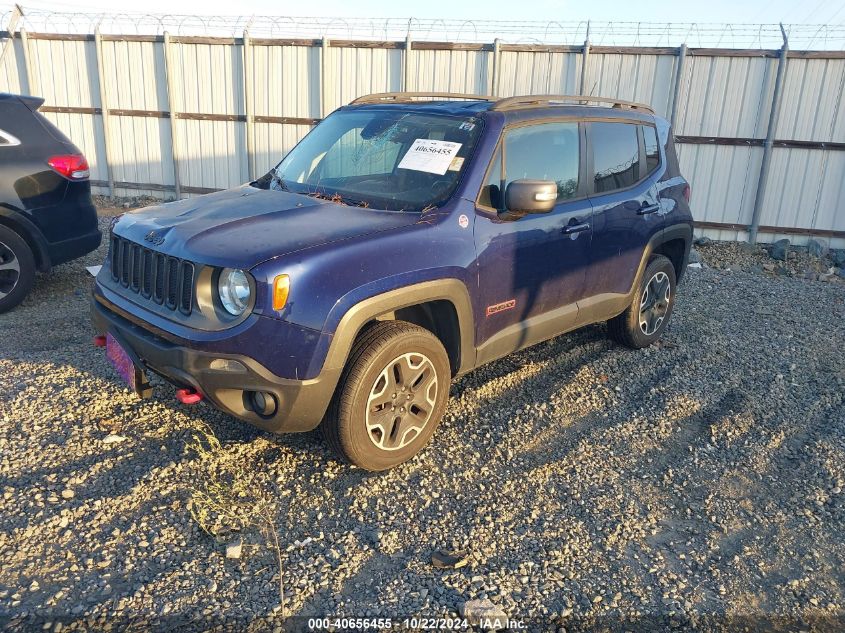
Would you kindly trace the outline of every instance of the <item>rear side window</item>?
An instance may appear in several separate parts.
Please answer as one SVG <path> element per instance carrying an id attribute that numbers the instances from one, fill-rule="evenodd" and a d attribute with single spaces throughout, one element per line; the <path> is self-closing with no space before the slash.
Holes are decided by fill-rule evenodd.
<path id="1" fill-rule="evenodd" d="M 660 162 L 659 148 L 657 134 L 655 128 L 650 126 L 642 126 L 646 161 L 646 173 L 649 174 L 655 170 L 659 166 Z"/>
<path id="2" fill-rule="evenodd" d="M 505 176 L 506 184 L 518 179 L 531 179 L 552 181 L 557 184 L 559 202 L 575 197 L 578 191 L 579 155 L 578 123 L 549 123 L 518 128 L 508 132 L 505 137 Z"/>
<path id="3" fill-rule="evenodd" d="M 606 122 L 592 122 L 590 129 L 590 135 L 593 153 L 594 172 L 593 176 L 595 193 L 601 193 L 629 187 L 639 180 L 639 147 L 637 126 L 631 124 Z"/>
<path id="4" fill-rule="evenodd" d="M 20 141 L 15 137 L 9 133 L 1 129 L 0 130 L 0 147 L 8 146 L 12 146 L 19 145 Z"/>

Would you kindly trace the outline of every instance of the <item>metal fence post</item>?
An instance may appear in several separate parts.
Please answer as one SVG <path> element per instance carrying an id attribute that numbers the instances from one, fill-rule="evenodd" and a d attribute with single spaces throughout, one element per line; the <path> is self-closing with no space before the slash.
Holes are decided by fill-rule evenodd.
<path id="1" fill-rule="evenodd" d="M 253 180 L 255 172 L 255 142 L 253 96 L 253 68 L 250 37 L 248 29 L 243 30 L 243 54 L 244 106 L 246 122 L 246 147 L 248 179 Z"/>
<path id="2" fill-rule="evenodd" d="M 173 83 L 173 71 L 174 61 L 172 56 L 171 39 L 169 33 L 165 30 L 163 43 L 164 51 L 166 89 L 168 109 L 170 116 L 170 131 L 172 158 L 174 169 L 174 178 L 175 196 L 177 200 L 181 198 L 181 186 L 180 177 L 178 141 L 179 137 L 177 129 L 177 113 L 175 107 L 175 89 Z"/>
<path id="3" fill-rule="evenodd" d="M 32 71 L 29 52 L 28 39 L 27 31 L 23 28 L 19 31 L 21 39 L 21 47 L 24 64 L 24 68 L 26 83 L 26 92 L 31 95 L 33 94 L 32 81 Z M 23 90 L 23 86 L 21 86 L 22 92 Z"/>
<path id="4" fill-rule="evenodd" d="M 402 89 L 404 91 L 410 91 L 410 83 L 412 40 L 409 32 L 406 37 L 404 50 L 403 51 L 403 66 Z"/>
<path id="5" fill-rule="evenodd" d="M 676 123 L 678 108 L 678 104 L 680 92 L 680 87 L 683 75 L 686 56 L 687 54 L 687 46 L 685 42 L 678 50 L 678 57 L 673 89 L 670 122 L 674 132 Z"/>
<path id="6" fill-rule="evenodd" d="M 110 147 L 110 117 L 108 105 L 104 66 L 104 60 L 101 34 L 98 25 L 95 29 L 95 47 L 97 62 L 97 78 L 99 86 L 99 91 L 102 127 L 107 178 L 110 197 L 114 197 L 115 193 L 114 181 Z"/>
<path id="7" fill-rule="evenodd" d="M 327 73 L 329 40 L 324 37 L 321 42 L 320 87 L 320 107 L 321 117 L 327 116 Z"/>
<path id="8" fill-rule="evenodd" d="M 779 116 L 782 95 L 783 83 L 787 65 L 787 57 L 789 48 L 787 36 L 781 23 L 781 29 L 784 42 L 780 52 L 766 139 L 764 145 L 764 151 L 753 210 L 751 224 L 749 228 L 749 243 L 756 245 L 763 202 L 765 196 L 770 168 L 773 143 Z"/>
<path id="9" fill-rule="evenodd" d="M 19 5 L 15 4 L 7 26 L 8 37 L 4 43 L 2 49 L 0 49 L 0 64 L 6 55 L 8 49 L 12 47 L 18 22 L 23 15 L 23 11 Z"/>
<path id="10" fill-rule="evenodd" d="M 493 45 L 493 63 L 492 84 L 492 88 L 491 92 L 493 96 L 499 96 L 501 71 L 501 49 L 500 38 L 495 38 Z"/>
<path id="11" fill-rule="evenodd" d="M 583 45 L 582 54 L 582 64 L 580 80 L 579 94 L 584 96 L 586 84 L 587 69 L 590 51 L 590 22 L 588 21 L 587 26 L 586 37 Z"/>

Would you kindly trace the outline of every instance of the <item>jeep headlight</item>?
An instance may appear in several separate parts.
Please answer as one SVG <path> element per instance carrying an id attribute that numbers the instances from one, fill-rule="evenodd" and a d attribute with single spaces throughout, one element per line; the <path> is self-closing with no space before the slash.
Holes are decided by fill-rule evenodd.
<path id="1" fill-rule="evenodd" d="M 222 305 L 226 311 L 234 316 L 239 316 L 244 313 L 249 303 L 251 292 L 249 281 L 245 272 L 238 269 L 224 268 L 219 275 L 218 286 L 219 297 Z"/>

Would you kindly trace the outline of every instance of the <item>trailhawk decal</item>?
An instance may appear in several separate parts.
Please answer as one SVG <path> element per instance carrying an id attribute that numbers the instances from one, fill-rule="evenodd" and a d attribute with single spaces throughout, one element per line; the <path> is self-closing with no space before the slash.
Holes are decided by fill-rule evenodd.
<path id="1" fill-rule="evenodd" d="M 512 309 L 516 306 L 516 299 L 510 299 L 510 300 L 497 304 L 486 307 L 486 316 L 489 317 L 500 312 Z"/>

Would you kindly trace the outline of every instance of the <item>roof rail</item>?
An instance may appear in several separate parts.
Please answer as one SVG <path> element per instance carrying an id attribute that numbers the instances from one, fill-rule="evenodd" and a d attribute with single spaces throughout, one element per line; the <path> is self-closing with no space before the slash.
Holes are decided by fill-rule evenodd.
<path id="1" fill-rule="evenodd" d="M 394 103 L 412 101 L 416 99 L 431 99 L 454 100 L 458 99 L 484 101 L 492 102 L 491 110 L 498 111 L 544 106 L 567 105 L 588 105 L 593 104 L 609 106 L 614 108 L 636 110 L 654 114 L 654 110 L 649 105 L 617 99 L 582 95 L 531 95 L 500 98 L 492 96 L 461 93 L 437 92 L 386 92 L 366 95 L 357 98 L 349 104 Z"/>
<path id="2" fill-rule="evenodd" d="M 384 93 L 375 93 L 359 97 L 353 100 L 350 104 L 382 103 L 388 102 L 411 101 L 415 99 L 438 98 L 445 100 L 462 99 L 467 100 L 496 101 L 497 97 L 462 93 L 436 92 L 386 92 Z"/>
<path id="3" fill-rule="evenodd" d="M 578 104 L 587 105 L 592 103 L 602 105 L 610 105 L 610 107 L 622 109 L 641 110 L 654 115 L 654 111 L 649 105 L 611 98 L 596 97 L 583 95 L 532 95 L 509 97 L 497 100 L 490 109 L 496 111 L 533 107 L 547 105 L 569 105 Z"/>

